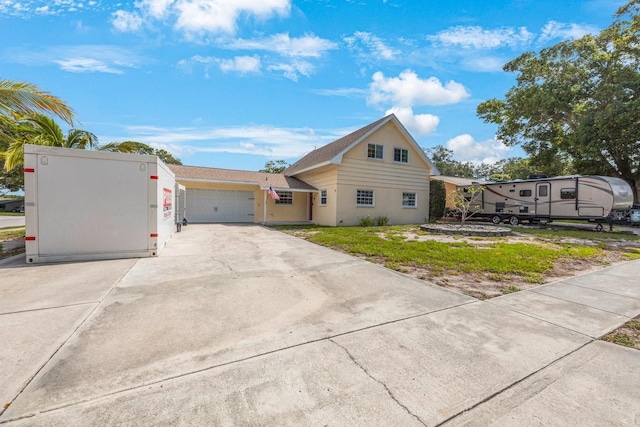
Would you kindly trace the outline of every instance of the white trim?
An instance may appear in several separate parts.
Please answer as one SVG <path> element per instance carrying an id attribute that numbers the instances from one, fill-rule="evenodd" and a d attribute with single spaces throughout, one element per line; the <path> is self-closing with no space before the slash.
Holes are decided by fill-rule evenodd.
<path id="1" fill-rule="evenodd" d="M 375 207 L 375 190 L 365 189 L 356 189 L 356 207 Z M 372 193 L 372 203 L 370 204 L 359 204 L 358 201 L 358 191 L 362 191 L 362 192 L 366 191 Z"/>
<path id="2" fill-rule="evenodd" d="M 413 191 L 403 191 L 402 193 L 402 197 L 401 204 L 403 209 L 417 209 L 418 207 L 418 193 Z M 413 194 L 414 196 L 414 205 L 412 206 L 408 206 L 404 204 L 404 194 Z"/>
<path id="3" fill-rule="evenodd" d="M 326 207 L 328 204 L 328 190 L 324 189 L 320 189 L 322 190 L 319 190 L 319 206 Z M 326 202 L 322 203 L 322 192 L 326 193 L 325 194 L 325 201 Z"/>
<path id="4" fill-rule="evenodd" d="M 408 148 L 398 147 L 393 147 L 393 162 L 397 164 L 409 165 L 410 163 L 410 155 L 409 150 Z M 395 154 L 396 150 L 401 150 L 401 154 L 400 156 L 402 159 L 402 151 L 406 151 L 407 158 L 406 162 L 395 160 Z"/>
<path id="5" fill-rule="evenodd" d="M 380 161 L 384 161 L 385 155 L 385 145 L 380 143 L 374 142 L 367 142 L 366 153 L 366 159 L 369 160 Z M 381 157 L 379 158 L 377 157 L 369 157 L 369 148 L 370 144 L 374 146 L 374 156 L 377 154 L 377 148 L 381 146 Z"/>

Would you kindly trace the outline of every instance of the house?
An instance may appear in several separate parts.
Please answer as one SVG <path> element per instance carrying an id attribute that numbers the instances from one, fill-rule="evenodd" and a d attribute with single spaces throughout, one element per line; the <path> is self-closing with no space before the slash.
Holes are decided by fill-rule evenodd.
<path id="1" fill-rule="evenodd" d="M 307 222 L 328 226 L 358 225 L 363 217 L 386 216 L 391 224 L 406 224 L 426 222 L 429 209 L 429 177 L 434 170 L 430 161 L 395 115 L 391 114 L 307 154 L 280 174 L 275 174 L 175 165 L 169 165 L 178 183 L 186 188 L 186 218 L 191 222 L 234 222 L 267 223 Z M 279 201 L 270 196 L 270 188 L 278 194 Z"/>
<path id="2" fill-rule="evenodd" d="M 0 211 L 5 211 L 24 212 L 24 199 L 20 198 L 4 198 L 0 197 Z"/>

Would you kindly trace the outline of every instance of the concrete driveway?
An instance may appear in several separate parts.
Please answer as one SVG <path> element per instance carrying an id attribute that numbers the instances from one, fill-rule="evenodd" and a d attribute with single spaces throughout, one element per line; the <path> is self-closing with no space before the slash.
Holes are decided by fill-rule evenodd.
<path id="1" fill-rule="evenodd" d="M 37 426 L 74 425 L 361 425 L 520 424 L 628 424 L 639 423 L 640 352 L 593 340 L 640 312 L 640 288 L 637 284 L 640 262 L 630 263 L 594 279 L 550 285 L 529 293 L 524 292 L 483 302 L 286 235 L 255 225 L 190 225 L 174 236 L 158 258 L 28 266 L 19 261 L 1 268 L 0 311 L 0 398 L 4 404 L 0 424 Z M 611 276 L 614 287 L 598 290 Z"/>

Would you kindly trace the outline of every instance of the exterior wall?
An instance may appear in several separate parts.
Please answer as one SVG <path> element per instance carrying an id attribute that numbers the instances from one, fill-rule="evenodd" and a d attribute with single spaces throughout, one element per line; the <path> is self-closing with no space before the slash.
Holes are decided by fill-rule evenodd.
<path id="1" fill-rule="evenodd" d="M 282 222 L 299 222 L 308 220 L 309 204 L 309 197 L 307 192 L 297 192 L 293 191 L 293 205 L 288 205 L 276 204 L 276 201 L 272 199 L 267 195 L 267 223 Z M 256 212 L 256 217 L 263 218 L 263 211 Z M 261 195 L 260 205 L 262 205 L 264 199 L 263 191 L 260 191 Z"/>
<path id="2" fill-rule="evenodd" d="M 293 192 L 293 205 L 276 205 L 275 201 L 267 195 L 266 200 L 267 211 L 266 222 L 300 222 L 308 220 L 308 193 L 304 192 Z M 260 223 L 265 222 L 264 211 L 265 194 L 267 190 L 261 190 L 257 185 L 251 184 L 247 184 L 219 183 L 199 181 L 178 180 L 178 182 L 186 187 L 186 198 L 188 201 L 189 195 L 189 188 L 227 190 L 250 191 L 254 192 L 254 223 Z M 189 212 L 186 212 L 186 218 L 189 219 Z"/>
<path id="3" fill-rule="evenodd" d="M 406 139 L 392 121 L 386 124 L 345 154 L 338 169 L 337 180 L 337 194 L 338 208 L 336 214 L 336 225 L 358 225 L 362 217 L 386 216 L 392 224 L 408 224 L 425 222 L 428 218 L 429 206 L 429 178 L 431 171 L 414 144 Z M 363 190 L 374 190 L 374 207 L 356 207 L 356 193 L 358 189 Z M 367 159 L 367 148 L 369 142 L 384 146 L 383 160 Z M 416 193 L 417 208 L 402 208 L 402 192 Z M 394 162 L 393 155 L 394 148 L 408 149 L 409 155 L 408 164 Z"/>
<path id="4" fill-rule="evenodd" d="M 455 210 L 456 208 L 452 200 L 458 188 L 458 186 L 452 183 L 446 182 L 443 181 L 446 195 L 445 207 L 451 209 L 451 210 Z"/>
<path id="5" fill-rule="evenodd" d="M 327 190 L 327 202 L 325 206 L 320 206 L 320 192 L 313 193 L 313 205 L 312 220 L 315 224 L 327 226 L 333 226 L 338 225 L 336 215 L 338 203 L 337 194 L 337 166 L 331 165 L 318 171 L 314 171 L 298 175 L 297 177 L 312 186 L 320 190 Z"/>

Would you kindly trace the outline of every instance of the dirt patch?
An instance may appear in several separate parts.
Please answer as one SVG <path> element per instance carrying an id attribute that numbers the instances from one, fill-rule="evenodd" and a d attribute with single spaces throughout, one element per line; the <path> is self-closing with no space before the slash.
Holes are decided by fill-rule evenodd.
<path id="1" fill-rule="evenodd" d="M 20 237 L 15 239 L 1 240 L 0 243 L 3 246 L 0 250 L 0 260 L 25 252 L 25 243 L 24 238 Z"/>
<path id="2" fill-rule="evenodd" d="M 611 266 L 629 261 L 621 251 L 607 250 L 597 261 L 577 259 L 556 261 L 552 270 L 541 276 L 536 280 L 528 281 L 517 275 L 498 275 L 486 273 L 476 273 L 468 274 L 456 272 L 435 273 L 428 269 L 405 266 L 395 269 L 401 272 L 422 280 L 426 280 L 436 284 L 482 300 L 488 299 L 505 294 L 533 288 L 545 283 L 549 283 L 570 277 L 599 270 Z M 406 232 L 402 234 L 407 240 L 424 241 L 430 240 L 447 243 L 464 242 L 481 249 L 499 241 L 505 243 L 544 243 L 532 236 L 514 233 L 506 237 L 490 238 L 433 234 L 418 234 L 414 232 Z M 597 242 L 585 240 L 567 239 L 559 242 L 588 246 L 598 246 Z M 382 259 L 376 261 L 383 264 Z"/>

